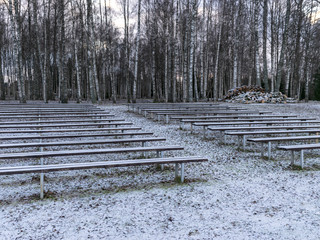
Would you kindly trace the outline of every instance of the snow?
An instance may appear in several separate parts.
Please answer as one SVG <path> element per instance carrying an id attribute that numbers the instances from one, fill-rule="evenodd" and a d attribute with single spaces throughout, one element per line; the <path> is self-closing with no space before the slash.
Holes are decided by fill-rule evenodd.
<path id="1" fill-rule="evenodd" d="M 173 166 L 167 167 L 163 173 L 152 166 L 115 169 L 103 169 L 50 173 L 45 175 L 46 198 L 39 201 L 39 175 L 0 176 L 0 239 L 157 239 L 312 239 L 319 239 L 320 229 L 320 172 L 312 167 L 314 163 L 320 165 L 318 151 L 311 151 L 306 157 L 306 166 L 312 170 L 294 171 L 287 168 L 290 163 L 290 157 L 287 152 L 275 151 L 272 160 L 260 159 L 260 145 L 248 146 L 246 151 L 237 150 L 237 139 L 229 138 L 231 142 L 225 146 L 212 136 L 204 140 L 201 132 L 193 134 L 185 130 L 179 130 L 179 124 L 173 123 L 167 125 L 147 119 L 139 115 L 127 112 L 127 107 L 119 105 L 107 105 L 103 108 L 109 109 L 118 117 L 134 122 L 133 126 L 142 127 L 144 131 L 151 131 L 156 136 L 168 138 L 166 142 L 152 143 L 148 145 L 183 145 L 186 151 L 173 152 L 164 156 L 200 155 L 209 159 L 207 163 L 186 164 L 186 183 L 180 184 L 173 181 L 174 175 Z M 244 105 L 232 104 L 250 109 L 271 110 L 276 114 L 292 114 L 319 118 L 320 103 L 275 105 L 261 104 Z M 52 163 L 77 161 L 95 161 L 139 156 L 138 153 L 124 156 L 115 155 L 93 156 L 80 156 L 68 158 L 51 158 L 46 161 Z M 2 161 L 1 166 L 35 164 L 36 160 L 26 159 L 20 162 Z M 77 149 L 71 146 L 67 149 Z"/>

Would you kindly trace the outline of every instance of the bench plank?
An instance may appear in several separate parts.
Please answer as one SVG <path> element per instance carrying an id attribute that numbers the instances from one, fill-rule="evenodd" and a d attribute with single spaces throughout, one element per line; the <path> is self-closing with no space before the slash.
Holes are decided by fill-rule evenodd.
<path id="1" fill-rule="evenodd" d="M 162 151 L 183 150 L 184 148 L 180 146 L 157 146 L 153 147 L 144 147 L 124 148 L 120 148 L 98 149 L 83 149 L 77 150 L 55 151 L 33 152 L 12 153 L 2 154 L 0 154 L 0 159 L 8 159 L 29 158 L 57 157 L 64 156 L 74 156 L 81 155 L 102 154 L 119 153 L 138 152 L 155 151 L 159 152 Z"/>
<path id="2" fill-rule="evenodd" d="M 84 141 L 85 140 L 79 141 L 69 141 L 55 142 L 27 143 L 7 144 L 0 144 L 0 149 L 3 148 L 15 148 L 36 147 L 41 147 L 56 146 L 77 145 L 81 145 L 102 144 L 111 144 L 139 142 L 161 141 L 165 141 L 167 139 L 163 138 L 132 138 L 128 139 L 105 139 L 101 140 L 101 139 L 90 140 Z"/>
<path id="3" fill-rule="evenodd" d="M 123 133 L 104 133 L 82 134 L 78 134 L 70 135 L 72 134 L 62 135 L 63 134 L 55 135 L 30 135 L 26 136 L 22 135 L 18 136 L 6 136 L 0 137 L 0 141 L 7 140 L 22 140 L 41 139 L 52 139 L 71 138 L 81 138 L 100 137 L 110 137 L 129 136 L 148 135 L 153 135 L 153 133 L 151 132 L 125 132 Z M 142 128 L 130 128 L 130 130 L 139 130 Z"/>
<path id="4" fill-rule="evenodd" d="M 63 127 L 73 127 L 92 126 L 101 126 L 120 125 L 131 125 L 134 123 L 130 122 L 109 122 L 105 123 L 104 122 L 100 123 L 81 123 L 63 124 L 59 124 L 33 125 L 8 125 L 4 126 L 0 125 L 0 128 L 46 128 Z"/>
<path id="5" fill-rule="evenodd" d="M 44 173 L 57 171 L 74 170 L 86 169 L 97 168 L 124 167 L 144 165 L 157 164 L 181 163 L 196 162 L 203 162 L 209 160 L 201 157 L 177 157 L 175 158 L 159 158 L 126 160 L 108 161 L 93 162 L 77 163 L 59 164 L 45 165 L 21 166 L 15 167 L 4 167 L 0 168 L 0 175 L 11 175 L 15 174 L 36 173 Z"/>
<path id="6" fill-rule="evenodd" d="M 102 131 L 100 132 L 107 131 L 116 131 L 135 130 L 141 130 L 141 128 L 139 127 L 123 127 L 109 128 L 103 127 L 105 128 L 77 128 L 71 129 L 73 128 L 67 129 L 54 129 L 56 128 L 49 129 L 45 129 L 27 130 L 4 130 L 0 131 L 0 134 L 6 134 L 11 133 L 9 134 L 20 133 L 41 133 L 60 132 L 79 132 Z"/>

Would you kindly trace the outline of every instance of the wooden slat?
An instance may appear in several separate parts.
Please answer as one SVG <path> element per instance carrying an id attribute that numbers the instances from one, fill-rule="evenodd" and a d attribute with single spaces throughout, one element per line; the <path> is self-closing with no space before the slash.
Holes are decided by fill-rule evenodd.
<path id="1" fill-rule="evenodd" d="M 288 141 L 303 140 L 307 140 L 320 139 L 320 135 L 314 135 L 310 136 L 300 136 L 282 137 L 275 137 L 257 138 L 251 138 L 247 139 L 247 141 L 256 142 L 263 142 L 280 141 Z"/>
<path id="2" fill-rule="evenodd" d="M 26 136 L 22 135 L 18 136 L 6 136 L 0 137 L 0 141 L 7 140 L 22 140 L 41 139 L 52 139 L 71 138 L 81 138 L 100 137 L 115 137 L 124 136 L 153 135 L 153 133 L 149 132 L 126 132 L 122 133 L 110 133 L 82 134 L 76 134 L 72 135 L 70 134 L 64 135 L 60 134 L 58 135 L 30 135 Z M 130 128 L 130 130 L 139 130 L 142 128 Z"/>
<path id="3" fill-rule="evenodd" d="M 132 125 L 132 122 L 108 122 L 106 123 L 82 123 L 64 124 L 50 124 L 43 125 L 45 124 L 39 125 L 8 125 L 4 126 L 0 125 L 0 128 L 4 129 L 7 128 L 45 128 L 64 127 L 74 127 L 93 126 L 101 126 L 120 125 Z"/>
<path id="4" fill-rule="evenodd" d="M 302 121 L 262 121 L 249 122 L 251 121 L 240 122 L 234 121 L 236 122 L 198 122 L 191 125 L 196 126 L 213 126 L 218 125 L 216 126 L 227 125 L 252 125 L 275 124 L 297 124 L 301 123 L 314 124 L 319 124 L 320 122 L 320 121 L 313 121 L 306 120 Z"/>
<path id="5" fill-rule="evenodd" d="M 85 118 L 83 117 L 90 118 L 96 118 L 109 117 L 113 117 L 116 115 L 110 114 L 89 114 L 71 115 L 52 115 L 46 116 L 42 115 L 38 116 L 39 115 L 31 116 L 26 116 L 22 114 L 23 115 L 9 116 L 0 116 L 0 120 L 3 119 L 13 119 L 11 118 L 18 119 L 24 119 L 22 120 L 29 119 L 47 119 L 66 118 Z"/>
<path id="6" fill-rule="evenodd" d="M 294 145 L 282 146 L 278 146 L 278 149 L 289 150 L 299 150 L 316 149 L 320 149 L 320 144 L 305 144 L 301 145 Z"/>
<path id="7" fill-rule="evenodd" d="M 84 132 L 97 131 L 101 132 L 106 131 L 115 131 L 134 130 L 141 130 L 141 128 L 139 127 L 123 127 L 113 128 L 109 128 L 103 127 L 105 128 L 77 128 L 71 129 L 73 128 L 67 129 L 54 129 L 56 128 L 51 129 L 47 129 L 27 130 L 4 130 L 0 131 L 0 134 L 6 134 L 11 133 L 9 134 L 20 133 L 38 133 L 63 132 Z"/>
<path id="8" fill-rule="evenodd" d="M 244 126 L 236 127 L 217 127 L 211 128 L 213 127 L 208 127 L 209 130 L 216 131 L 220 131 L 237 130 L 248 130 L 265 129 L 294 129 L 311 128 L 319 128 L 320 126 L 318 125 L 295 125 L 291 126 L 270 126 L 248 127 Z"/>
<path id="9" fill-rule="evenodd" d="M 24 124 L 46 124 L 63 123 L 84 123 L 89 122 L 87 123 L 94 122 L 114 122 L 125 121 L 125 119 L 76 119 L 68 120 L 70 119 L 65 119 L 63 120 L 59 120 L 41 121 L 26 121 L 4 122 L 0 122 L 0 125 L 8 125 L 19 124 L 17 125 Z"/>
<path id="10" fill-rule="evenodd" d="M 136 152 L 157 151 L 166 151 L 179 150 L 183 150 L 184 148 L 180 146 L 159 146 L 155 147 L 144 147 L 126 148 L 122 148 L 100 149 L 94 149 L 76 150 L 56 151 L 36 152 L 16 153 L 0 154 L 0 159 L 8 159 L 29 158 L 47 157 L 68 156 L 84 155 L 99 154 L 121 153 Z"/>
<path id="11" fill-rule="evenodd" d="M 78 141 L 64 141 L 56 142 L 26 143 L 6 144 L 0 144 L 0 148 L 15 148 L 36 147 L 41 147 L 56 146 L 77 145 L 81 145 L 102 144 L 113 144 L 124 143 L 141 142 L 160 141 L 164 141 L 167 139 L 163 138 L 131 138 L 127 139 L 105 139 L 101 140 L 101 139 L 90 140 L 84 141 L 86 140 Z"/>
<path id="12" fill-rule="evenodd" d="M 267 134 L 281 134 L 298 133 L 320 133 L 320 129 L 309 129 L 305 130 L 292 130 L 268 131 L 253 131 L 235 132 L 227 132 L 224 134 L 229 135 L 252 135 Z"/>
<path id="13" fill-rule="evenodd" d="M 10 167 L 0 168 L 0 175 L 24 174 L 27 173 L 40 173 L 60 171 L 71 170 L 76 170 L 98 168 L 125 167 L 134 166 L 148 165 L 155 164 L 166 164 L 183 163 L 200 162 L 204 162 L 209 160 L 201 157 L 178 157 L 176 158 L 155 158 L 149 159 L 129 160 L 109 161 L 97 162 L 75 163 L 64 164 L 46 165 L 23 166 L 15 167 Z"/>

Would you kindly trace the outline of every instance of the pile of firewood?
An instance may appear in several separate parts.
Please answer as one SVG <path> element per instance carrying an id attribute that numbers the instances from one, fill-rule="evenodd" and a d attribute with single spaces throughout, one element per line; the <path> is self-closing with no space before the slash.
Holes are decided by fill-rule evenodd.
<path id="1" fill-rule="evenodd" d="M 243 103 L 278 103 L 297 102 L 293 99 L 288 97 L 280 92 L 265 93 L 265 91 L 263 88 L 255 86 L 243 86 L 238 88 L 229 90 L 227 95 L 224 98 L 226 102 Z"/>
<path id="2" fill-rule="evenodd" d="M 256 86 L 247 86 L 246 85 L 232 89 L 229 90 L 227 95 L 223 98 L 226 99 L 230 99 L 241 94 L 249 92 L 259 92 L 264 93 L 265 91 L 262 87 Z"/>

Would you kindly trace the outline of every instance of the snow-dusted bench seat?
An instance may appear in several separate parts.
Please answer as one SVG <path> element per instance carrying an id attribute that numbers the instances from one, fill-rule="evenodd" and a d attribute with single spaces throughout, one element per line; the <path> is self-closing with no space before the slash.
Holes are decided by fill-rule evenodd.
<path id="1" fill-rule="evenodd" d="M 109 112 L 95 112 L 91 111 L 91 112 L 82 111 L 72 112 L 68 111 L 56 112 L 40 112 L 34 111 L 36 112 L 7 112 L 1 113 L 1 116 L 39 116 L 39 115 L 44 116 L 48 116 L 63 115 L 61 116 L 70 115 L 87 115 L 89 114 L 94 115 L 109 114 Z"/>
<path id="2" fill-rule="evenodd" d="M 154 146 L 152 147 L 145 147 L 123 148 L 116 148 L 94 149 L 84 149 L 76 150 L 54 151 L 32 152 L 10 153 L 0 154 L 0 159 L 10 159 L 33 158 L 56 157 L 67 156 L 87 155 L 98 154 L 111 154 L 120 153 L 139 152 L 143 152 L 154 151 L 158 153 L 162 153 L 165 151 L 179 150 L 183 150 L 184 148 L 180 146 Z"/>
<path id="3" fill-rule="evenodd" d="M 98 131 L 98 132 L 122 131 L 120 132 L 131 130 L 141 130 L 141 128 L 139 127 L 115 127 L 110 128 L 80 128 L 58 129 L 53 128 L 51 129 L 34 129 L 10 130 L 0 130 L 0 134 L 4 134 L 25 133 L 49 133 L 56 132 L 54 133 L 63 132 L 94 132 Z"/>
<path id="4" fill-rule="evenodd" d="M 239 131 L 246 130 L 254 132 L 254 130 L 269 130 L 277 132 L 280 132 L 276 130 L 289 130 L 308 129 L 312 129 L 320 128 L 320 125 L 284 125 L 280 126 L 248 126 L 228 127 L 208 127 L 207 129 L 211 131 L 216 131 L 224 133 L 226 135 L 237 135 L 237 132 L 231 134 L 226 131 L 230 131 L 239 130 Z M 245 139 L 247 134 L 240 134 L 240 132 L 238 136 L 242 135 L 243 137 L 243 143 L 245 146 Z M 316 130 L 319 131 L 319 130 L 320 129 Z"/>
<path id="5" fill-rule="evenodd" d="M 204 110 L 198 109 L 200 110 L 183 111 L 167 112 L 150 112 L 153 116 L 154 120 L 158 120 L 159 121 L 161 120 L 161 116 L 164 116 L 165 122 L 168 123 L 169 123 L 170 119 L 172 116 L 181 115 L 204 115 L 202 114 L 211 115 L 239 115 L 244 114 L 242 115 L 249 114 L 260 114 L 271 113 L 268 111 L 263 111 L 257 112 L 259 111 L 236 110 L 229 110 L 231 111 L 223 110 Z"/>
<path id="6" fill-rule="evenodd" d="M 317 144 L 312 144 L 294 145 L 282 146 L 278 146 L 278 149 L 285 150 L 290 150 L 291 152 L 291 163 L 293 166 L 294 162 L 294 152 L 296 151 L 300 151 L 300 165 L 302 169 L 304 166 L 304 150 L 319 149 L 320 149 L 320 145 L 319 143 Z"/>
<path id="7" fill-rule="evenodd" d="M 320 128 L 316 128 L 318 129 L 308 129 L 284 130 L 278 130 L 258 131 L 249 131 L 229 132 L 225 132 L 224 139 L 225 144 L 226 142 L 226 135 L 234 136 L 238 136 L 238 142 L 239 146 L 241 145 L 241 141 L 240 140 L 242 136 L 243 142 L 243 148 L 245 148 L 246 142 L 246 136 L 253 135 L 272 135 L 291 134 L 305 134 L 303 133 L 309 134 L 307 133 L 312 134 L 310 133 L 319 134 L 320 132 Z M 316 126 L 319 127 L 320 127 L 320 126 Z M 315 128 L 317 127 L 312 127 Z"/>
<path id="8" fill-rule="evenodd" d="M 213 120 L 203 121 L 202 120 L 192 123 L 192 126 L 203 127 L 203 131 L 205 131 L 208 126 L 217 126 L 238 125 L 250 125 L 248 126 L 255 125 L 264 125 L 285 124 L 301 124 L 299 123 L 306 124 L 304 123 L 311 124 L 319 124 L 320 122 L 320 121 L 315 120 L 311 119 L 305 119 L 295 119 L 291 120 L 287 119 L 259 119 L 255 120 L 247 119 L 240 121 L 236 119 L 237 120 L 231 120 L 225 121 L 221 120 L 211 121 Z M 191 130 L 192 132 L 192 127 Z"/>
<path id="9" fill-rule="evenodd" d="M 155 137 L 153 138 L 139 138 L 119 139 L 99 139 L 91 140 L 71 141 L 47 142 L 42 142 L 24 143 L 4 144 L 0 144 L 0 149 L 16 148 L 37 147 L 63 146 L 82 145 L 103 144 L 111 144 L 128 143 L 141 142 L 143 147 L 148 142 L 162 141 L 166 141 L 166 139 L 164 138 L 159 138 Z"/>
<path id="10" fill-rule="evenodd" d="M 17 121 L 1 122 L 0 120 L 0 125 L 13 125 L 40 124 L 47 124 L 66 123 L 88 123 L 95 122 L 93 123 L 108 122 L 114 122 L 125 121 L 125 119 L 95 119 L 89 118 L 91 119 L 65 119 L 59 120 L 37 121 Z"/>
<path id="11" fill-rule="evenodd" d="M 203 162 L 209 160 L 201 157 L 176 157 L 174 158 L 163 158 L 141 159 L 126 160 L 108 161 L 76 163 L 61 164 L 45 165 L 22 166 L 14 167 L 6 167 L 0 168 L 0 175 L 12 175 L 16 174 L 37 173 L 41 173 L 40 180 L 40 198 L 42 199 L 44 195 L 44 179 L 43 175 L 44 173 L 60 171 L 80 170 L 84 169 L 103 168 L 124 167 L 137 166 L 148 165 L 171 164 L 175 164 L 175 179 L 178 179 L 179 163 L 181 172 L 180 177 L 180 181 L 184 183 L 184 164 L 194 162 Z"/>
<path id="12" fill-rule="evenodd" d="M 28 152 L 12 153 L 0 154 L 0 159 L 8 159 L 8 160 L 12 159 L 35 158 L 40 158 L 40 162 L 42 167 L 49 166 L 47 165 L 43 165 L 44 161 L 44 158 L 49 157 L 61 157 L 72 156 L 87 155 L 110 154 L 121 154 L 139 152 L 148 152 L 155 151 L 158 158 L 163 158 L 163 152 L 166 151 L 183 150 L 184 148 L 180 146 L 155 146 L 153 147 L 144 147 L 122 148 L 96 149 L 75 150 L 53 151 Z M 43 173 L 40 177 L 40 181 L 41 189 L 40 197 L 43 198 L 43 186 L 44 178 Z M 3 171 L 3 175 L 10 169 L 19 169 L 19 167 L 7 167 L 1 168 Z M 13 171 L 12 174 L 17 174 L 20 172 Z M 87 163 L 76 163 L 80 165 Z M 161 165 L 161 169 L 163 169 L 163 165 Z M 136 160 L 137 162 L 142 161 L 140 160 Z M 26 167 L 33 167 L 31 166 L 23 166 Z M 68 165 L 70 164 L 65 164 Z"/>
<path id="13" fill-rule="evenodd" d="M 315 120 L 317 118 L 310 118 L 282 117 L 275 117 L 277 116 L 271 117 L 265 117 L 262 115 L 258 115 L 261 117 L 254 118 L 249 115 L 247 115 L 241 116 L 241 115 L 237 117 L 228 116 L 230 117 L 213 116 L 197 118 L 198 117 L 188 118 L 182 118 L 179 122 L 183 125 L 186 123 L 190 123 L 192 128 L 193 123 L 209 123 L 234 122 L 252 122 L 271 121 L 299 121 Z"/>
<path id="14" fill-rule="evenodd" d="M 96 114 L 86 113 L 74 115 L 59 115 L 61 114 L 53 115 L 42 115 L 37 114 L 33 115 L 24 115 L 22 112 L 21 114 L 10 116 L 0 116 L 0 120 L 2 120 L 13 119 L 18 120 L 18 119 L 23 121 L 27 119 L 53 119 L 74 118 L 100 118 L 109 117 L 113 117 L 116 115 L 110 114 Z"/>
<path id="15" fill-rule="evenodd" d="M 134 123 L 130 122 L 105 122 L 107 123 L 101 122 L 103 123 L 80 123 L 62 124 L 51 124 L 33 125 L 28 124 L 24 125 L 6 125 L 4 126 L 0 125 L 0 128 L 51 128 L 70 127 L 79 127 L 98 126 L 114 126 L 127 125 L 131 125 Z"/>
<path id="16" fill-rule="evenodd" d="M 277 137 L 273 137 L 255 138 L 250 138 L 246 140 L 250 142 L 262 143 L 261 150 L 261 154 L 263 158 L 264 153 L 264 149 L 263 145 L 264 143 L 268 143 L 268 159 L 272 158 L 271 157 L 271 144 L 272 142 L 289 141 L 301 141 L 314 140 L 318 141 L 320 139 L 320 135 L 313 135 L 309 136 L 295 136 Z"/>
<path id="17" fill-rule="evenodd" d="M 0 141 L 7 140 L 22 140 L 41 139 L 51 139 L 72 138 L 81 138 L 102 137 L 118 137 L 129 136 L 131 137 L 136 136 L 149 135 L 153 135 L 153 133 L 151 132 L 123 132 L 119 133 L 92 133 L 88 134 L 84 133 L 78 134 L 63 134 L 53 135 L 32 135 L 6 136 L 0 136 Z M 142 128 L 131 128 L 129 129 L 135 130 L 139 130 Z"/>

